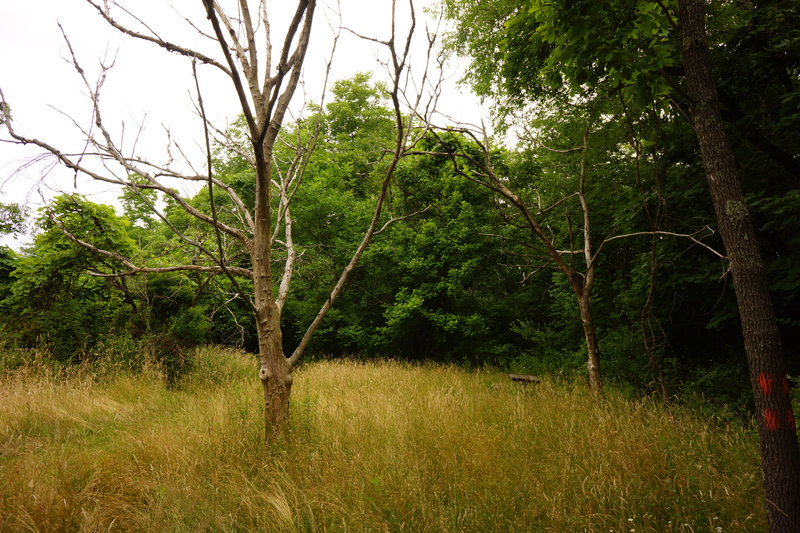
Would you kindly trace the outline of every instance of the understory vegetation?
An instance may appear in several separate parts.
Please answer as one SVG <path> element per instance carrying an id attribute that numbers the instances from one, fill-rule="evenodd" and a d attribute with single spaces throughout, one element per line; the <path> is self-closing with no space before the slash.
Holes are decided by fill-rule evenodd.
<path id="1" fill-rule="evenodd" d="M 127 369 L 111 358 L 99 358 L 93 363 L 58 367 L 42 355 L 0 375 L 0 530 L 5 531 L 494 531 L 765 531 L 756 429 L 721 409 L 708 410 L 675 405 L 668 411 L 659 401 L 629 397 L 610 386 L 599 403 L 586 394 L 585 383 L 546 377 L 539 386 L 519 386 L 494 369 L 468 370 L 454 366 L 353 360 L 319 361 L 303 365 L 296 374 L 289 427 L 275 438 L 265 453 L 257 383 L 251 377 L 256 364 L 253 355 L 225 348 L 199 348 L 191 354 L 192 368 L 174 382 L 152 361 Z"/>

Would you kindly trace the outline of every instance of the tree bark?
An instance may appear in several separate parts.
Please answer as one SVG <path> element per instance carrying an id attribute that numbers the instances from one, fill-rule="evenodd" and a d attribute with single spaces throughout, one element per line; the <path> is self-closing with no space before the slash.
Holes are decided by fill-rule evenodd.
<path id="1" fill-rule="evenodd" d="M 285 356 L 282 347 L 282 334 L 280 326 L 280 313 L 275 303 L 256 310 L 256 321 L 258 333 L 260 366 L 259 373 L 263 388 L 264 394 L 265 440 L 269 440 L 276 430 L 283 428 L 288 420 L 289 410 L 289 398 L 293 379 L 289 362 Z"/>
<path id="2" fill-rule="evenodd" d="M 585 186 L 587 165 L 586 158 L 586 150 L 589 145 L 588 138 L 591 121 L 584 130 L 583 139 L 584 150 L 581 165 L 578 196 L 580 202 L 584 221 L 583 226 L 583 250 L 586 269 L 582 283 L 577 279 L 571 279 L 578 300 L 587 348 L 587 365 L 590 388 L 595 398 L 599 398 L 602 392 L 602 383 L 600 369 L 600 359 L 598 343 L 591 306 L 591 298 L 594 281 L 594 264 L 591 241 L 589 208 L 585 195 Z"/>
<path id="3" fill-rule="evenodd" d="M 586 291 L 577 295 L 584 332 L 588 355 L 587 366 L 590 389 L 595 397 L 599 397 L 602 392 L 602 382 L 600 368 L 600 360 L 598 343 L 591 306 L 591 292 Z"/>
<path id="4" fill-rule="evenodd" d="M 265 440 L 268 444 L 272 435 L 279 429 L 285 427 L 289 412 L 289 397 L 292 383 L 291 366 L 283 351 L 280 318 L 281 312 L 273 296 L 273 287 L 271 265 L 271 209 L 270 168 L 269 163 L 272 147 L 268 139 L 260 146 L 254 142 L 256 162 L 256 197 L 254 234 L 251 248 L 254 288 L 254 312 L 258 338 L 260 363 L 259 376 L 263 387 L 264 395 Z"/>
<path id="5" fill-rule="evenodd" d="M 251 256 L 253 264 L 254 294 L 254 312 L 258 338 L 260 366 L 259 375 L 264 392 L 265 438 L 267 442 L 277 429 L 284 427 L 288 420 L 289 404 L 289 396 L 292 382 L 291 367 L 283 351 L 279 308 L 273 297 L 273 292 L 270 263 L 271 248 L 269 234 L 269 194 L 265 193 L 266 198 L 259 203 L 256 210 L 256 228 Z"/>
<path id="6" fill-rule="evenodd" d="M 794 417 L 791 406 L 780 337 L 768 288 L 765 269 L 757 243 L 755 229 L 747 209 L 735 165 L 734 156 L 726 137 L 720 112 L 716 87 L 712 76 L 702 0 L 679 0 L 680 29 L 687 92 L 691 100 L 691 117 L 699 143 L 718 222 L 718 228 L 730 260 L 734 286 L 738 304 L 758 422 L 767 512 L 771 532 L 800 532 L 800 462 Z"/>

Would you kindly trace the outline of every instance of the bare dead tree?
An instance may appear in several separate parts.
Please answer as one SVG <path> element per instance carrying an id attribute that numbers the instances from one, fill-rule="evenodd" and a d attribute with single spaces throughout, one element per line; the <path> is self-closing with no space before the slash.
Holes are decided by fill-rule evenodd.
<path id="1" fill-rule="evenodd" d="M 391 78 L 390 95 L 394 111 L 396 133 L 371 220 L 360 243 L 297 348 L 287 357 L 283 350 L 280 316 L 290 289 L 297 253 L 293 238 L 292 204 L 319 136 L 319 113 L 305 140 L 298 134 L 294 140 L 280 135 L 292 99 L 296 92 L 312 32 L 317 0 L 297 0 L 294 14 L 281 37 L 273 27 L 267 2 L 201 0 L 209 30 L 190 22 L 199 34 L 217 45 L 216 57 L 166 39 L 136 17 L 130 26 L 120 21 L 121 12 L 133 16 L 115 1 L 86 0 L 110 26 L 131 38 L 144 41 L 191 61 L 195 85 L 195 107 L 203 124 L 206 156 L 205 169 L 197 170 L 191 161 L 183 161 L 183 170 L 174 164 L 173 153 L 186 153 L 177 142 L 169 142 L 167 163 L 151 161 L 133 149 L 123 150 L 105 124 L 100 96 L 110 65 L 102 63 L 98 80 L 92 84 L 65 36 L 73 65 L 91 99 L 92 126 L 88 130 L 72 120 L 86 141 L 84 150 L 70 154 L 40 139 L 21 135 L 13 127 L 8 105 L 0 91 L 0 117 L 11 142 L 39 147 L 59 164 L 93 180 L 127 188 L 173 231 L 180 243 L 197 251 L 197 264 L 158 266 L 143 264 L 116 251 L 103 249 L 74 235 L 53 215 L 53 221 L 72 242 L 120 266 L 115 272 L 94 274 L 120 278 L 142 273 L 192 271 L 213 277 L 225 276 L 254 313 L 259 345 L 259 377 L 263 386 L 266 438 L 286 422 L 293 372 L 313 334 L 344 287 L 349 276 L 374 235 L 398 219 L 390 218 L 379 231 L 382 209 L 394 171 L 422 135 L 415 117 L 430 114 L 437 92 L 425 100 L 420 89 L 413 100 L 407 97 L 415 79 L 410 72 L 409 56 L 417 25 L 413 0 L 407 1 L 412 23 L 407 33 L 398 35 L 394 0 L 390 39 L 368 38 L 384 47 L 389 59 L 386 65 Z M 231 138 L 227 129 L 214 126 L 207 118 L 197 67 L 213 68 L 225 75 L 234 87 L 245 126 L 246 138 Z M 233 188 L 215 175 L 211 153 L 212 139 L 234 150 L 251 165 L 255 175 L 255 205 L 251 210 Z M 199 237 L 180 230 L 144 192 L 159 191 L 199 223 L 209 228 Z M 209 212 L 196 208 L 171 184 L 177 182 L 207 186 L 210 204 Z M 214 198 L 215 190 L 224 194 L 233 212 L 222 218 Z M 279 160 L 275 148 L 279 141 L 292 149 L 290 160 Z M 278 251 L 283 262 L 279 283 L 274 280 L 272 269 Z M 428 58 L 434 51 L 435 34 L 428 33 Z M 243 278 L 252 280 L 253 290 L 248 293 L 238 281 Z M 420 85 L 430 84 L 427 65 Z M 250 259 L 247 267 L 240 266 L 243 253 Z M 273 41 L 280 36 L 280 48 L 273 49 Z M 326 86 L 333 50 L 325 74 Z"/>

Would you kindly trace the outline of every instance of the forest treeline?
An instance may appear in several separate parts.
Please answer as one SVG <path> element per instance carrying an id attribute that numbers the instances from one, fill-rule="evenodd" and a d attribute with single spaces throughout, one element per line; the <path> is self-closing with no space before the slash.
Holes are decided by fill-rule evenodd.
<path id="1" fill-rule="evenodd" d="M 586 374 L 587 347 L 582 316 L 570 282 L 516 205 L 497 191 L 503 184 L 523 202 L 562 261 L 585 281 L 592 277 L 591 305 L 603 379 L 666 395 L 697 393 L 744 406 L 752 402 L 737 305 L 694 130 L 683 114 L 678 67 L 666 47 L 677 38 L 657 15 L 638 14 L 629 41 L 652 39 L 647 54 L 630 56 L 609 45 L 603 68 L 601 63 L 562 62 L 547 36 L 536 45 L 515 43 L 513 35 L 525 35 L 525 17 L 515 17 L 500 36 L 475 29 L 492 27 L 482 15 L 453 0 L 448 15 L 462 17 L 448 44 L 473 58 L 469 79 L 479 94 L 496 98 L 495 117 L 499 133 L 514 132 L 520 140 L 513 148 L 450 126 L 429 129 L 395 170 L 379 231 L 352 273 L 343 292 L 311 341 L 313 355 L 441 361 L 495 366 L 523 373 Z M 185 239 L 204 243 L 208 250 L 237 245 L 215 235 L 170 198 L 147 188 L 131 188 L 120 195 L 121 213 L 77 194 L 64 194 L 34 214 L 14 205 L 3 205 L 0 232 L 16 233 L 32 227 L 32 242 L 19 252 L 0 247 L 0 338 L 4 348 L 36 348 L 67 364 L 109 353 L 132 364 L 145 352 L 176 374 L 191 363 L 191 347 L 213 343 L 259 351 L 253 312 L 239 294 L 252 292 L 250 279 L 237 288 L 222 272 L 180 271 L 124 276 L 127 267 L 115 257 L 94 253 L 78 240 L 147 265 L 203 264 L 207 259 Z M 800 187 L 800 41 L 797 9 L 779 2 L 766 9 L 746 12 L 724 2 L 713 6 L 708 18 L 712 57 L 723 114 L 766 265 L 790 375 L 800 375 Z M 374 209 L 396 133 L 387 88 L 366 73 L 334 83 L 330 102 L 282 130 L 283 139 L 303 139 L 319 127 L 319 137 L 293 201 L 294 285 L 280 317 L 286 354 L 297 345 L 361 240 Z M 240 119 L 212 152 L 216 177 L 253 208 L 256 182 L 246 152 L 246 125 Z M 223 190 L 212 189 L 218 219 L 235 225 L 238 214 Z M 277 174 L 293 158 L 292 142 L 277 143 L 273 163 Z M 188 200 L 197 211 L 212 213 L 207 186 Z M 279 255 L 272 259 L 276 290 L 284 262 Z M 154 216 L 150 204 L 163 206 L 164 219 Z M 241 253 L 237 267 L 249 268 L 247 253 Z M 533 74 L 521 80 L 509 73 L 527 71 Z"/>

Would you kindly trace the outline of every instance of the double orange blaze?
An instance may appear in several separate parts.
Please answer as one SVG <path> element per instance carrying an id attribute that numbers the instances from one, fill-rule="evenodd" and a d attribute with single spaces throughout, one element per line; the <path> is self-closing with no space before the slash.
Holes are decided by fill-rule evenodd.
<path id="1" fill-rule="evenodd" d="M 785 398 L 789 399 L 789 387 L 788 382 L 785 376 L 781 378 L 781 391 L 776 390 L 775 382 L 771 376 L 764 371 L 758 377 L 758 385 L 761 392 L 766 396 L 776 393 L 782 393 Z M 769 408 L 765 408 L 763 414 L 763 418 L 765 426 L 768 430 L 775 431 L 780 429 L 782 422 L 779 410 Z M 785 419 L 786 427 L 794 431 L 796 428 L 795 420 L 791 409 L 787 409 Z"/>

